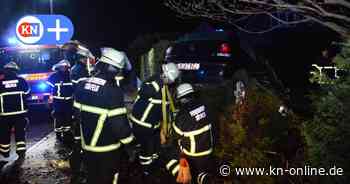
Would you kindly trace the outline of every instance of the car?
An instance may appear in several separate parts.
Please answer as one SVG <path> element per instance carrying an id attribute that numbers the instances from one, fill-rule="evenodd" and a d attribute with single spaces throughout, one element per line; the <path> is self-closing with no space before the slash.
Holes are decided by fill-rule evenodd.
<path id="1" fill-rule="evenodd" d="M 186 35 L 182 37 L 169 46 L 166 51 L 165 58 L 165 62 L 172 62 L 176 64 L 181 72 L 180 82 L 188 82 L 197 86 L 225 84 L 226 81 L 232 83 L 236 101 L 237 101 L 245 96 L 249 78 L 252 77 L 264 75 L 263 64 L 257 62 L 254 55 L 246 49 L 247 47 L 243 48 L 237 35 L 230 31 L 216 30 L 215 31 L 197 32 Z"/>
<path id="2" fill-rule="evenodd" d="M 31 89 L 31 94 L 27 99 L 29 105 L 36 105 L 40 104 L 44 105 L 48 105 L 52 102 L 51 89 L 49 85 L 46 82 L 48 78 L 53 71 L 51 70 L 52 66 L 58 62 L 63 59 L 63 57 L 59 46 L 53 45 L 47 45 L 35 46 L 27 45 L 25 46 L 17 46 L 0 48 L 0 65 L 2 66 L 8 62 L 13 61 L 17 63 L 20 68 L 19 76 L 25 79 L 28 83 Z"/>

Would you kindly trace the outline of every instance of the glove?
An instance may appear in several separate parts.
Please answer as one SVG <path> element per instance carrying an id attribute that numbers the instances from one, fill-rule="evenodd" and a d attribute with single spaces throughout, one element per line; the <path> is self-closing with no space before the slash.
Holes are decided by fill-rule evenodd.
<path id="1" fill-rule="evenodd" d="M 190 183 L 192 178 L 189 165 L 186 159 L 185 158 L 181 158 L 180 161 L 180 167 L 178 173 L 178 175 L 176 181 L 178 183 L 188 184 Z"/>

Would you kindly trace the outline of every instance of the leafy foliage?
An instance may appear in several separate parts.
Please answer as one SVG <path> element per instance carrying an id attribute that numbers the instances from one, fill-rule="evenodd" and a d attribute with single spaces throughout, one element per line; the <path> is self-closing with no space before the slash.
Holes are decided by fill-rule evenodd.
<path id="1" fill-rule="evenodd" d="M 301 121 L 293 114 L 286 117 L 281 116 L 278 109 L 281 104 L 280 99 L 269 91 L 253 86 L 248 91 L 248 96 L 242 105 L 233 105 L 233 100 L 228 101 L 227 96 L 230 96 L 230 90 L 222 89 L 223 93 L 218 89 L 214 89 L 215 96 L 210 91 L 206 91 L 205 96 L 209 99 L 216 102 L 220 107 L 211 108 L 219 114 L 218 125 L 216 150 L 215 154 L 219 161 L 225 160 L 234 168 L 269 168 L 269 166 L 276 167 L 286 168 L 287 164 L 295 166 L 299 166 L 303 165 L 304 157 L 303 153 L 304 138 L 301 132 Z M 295 179 L 284 177 L 258 176 L 232 176 L 233 183 L 254 183 L 259 184 L 288 183 L 287 180 L 294 181 Z M 215 105 L 214 102 L 208 106 Z M 298 155 L 301 151 L 301 155 Z"/>
<path id="2" fill-rule="evenodd" d="M 309 151 L 310 162 L 316 167 L 320 167 L 329 168 L 335 166 L 344 170 L 345 176 L 325 177 L 317 183 L 349 183 L 350 178 L 348 172 L 350 169 L 350 158 L 349 154 L 350 148 L 350 144 L 348 141 L 350 138 L 350 89 L 350 76 L 344 76 L 330 83 L 321 84 L 319 92 L 313 94 L 313 105 L 315 109 L 315 113 L 313 119 L 305 123 L 305 129 Z M 344 47 L 343 51 L 337 55 L 334 61 L 337 67 L 346 71 L 350 71 L 350 47 Z"/>

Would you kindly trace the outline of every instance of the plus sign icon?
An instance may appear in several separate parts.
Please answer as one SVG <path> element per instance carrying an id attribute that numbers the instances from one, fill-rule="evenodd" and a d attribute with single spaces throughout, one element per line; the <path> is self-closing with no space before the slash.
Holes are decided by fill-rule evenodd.
<path id="1" fill-rule="evenodd" d="M 38 44 L 53 45 L 64 44 L 72 38 L 74 32 L 74 28 L 72 22 L 66 16 L 60 15 L 30 15 L 22 18 L 17 22 L 16 29 L 16 36 L 22 43 L 27 44 L 31 44 L 40 45 Z"/>

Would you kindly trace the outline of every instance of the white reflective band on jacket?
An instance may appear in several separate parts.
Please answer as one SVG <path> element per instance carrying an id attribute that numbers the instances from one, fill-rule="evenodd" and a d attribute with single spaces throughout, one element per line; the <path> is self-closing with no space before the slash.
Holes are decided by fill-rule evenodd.
<path id="1" fill-rule="evenodd" d="M 24 97 L 22 96 L 29 94 L 30 90 L 29 90 L 25 92 L 23 91 L 6 92 L 0 94 L 1 108 L 0 116 L 4 116 L 13 115 L 22 114 L 28 112 L 28 110 L 26 109 L 24 109 Z M 21 101 L 20 106 L 21 104 L 21 110 L 12 112 L 5 112 L 4 105 L 4 96 L 10 96 L 13 95 L 19 95 Z"/>
<path id="2" fill-rule="evenodd" d="M 120 76 L 116 76 L 118 77 L 115 77 L 116 83 L 117 81 L 117 86 L 120 86 L 120 81 L 124 80 L 124 77 Z"/>
<path id="3" fill-rule="evenodd" d="M 88 79 L 89 78 L 83 77 L 81 78 L 80 78 L 77 80 L 72 80 L 72 83 L 76 84 L 80 82 L 81 81 Z"/>
<path id="4" fill-rule="evenodd" d="M 159 93 L 160 87 L 157 82 L 153 81 L 152 82 L 148 82 L 145 84 L 150 85 L 151 84 L 156 91 L 157 93 L 158 91 Z"/>
<path id="5" fill-rule="evenodd" d="M 156 129 L 160 127 L 160 122 L 157 122 L 159 123 L 153 126 L 151 123 L 149 123 L 142 121 L 141 121 L 137 119 L 136 119 L 131 113 L 128 117 L 135 123 L 141 126 L 149 128 L 153 128 Z"/>
<path id="6" fill-rule="evenodd" d="M 73 96 L 65 97 L 61 96 L 61 87 L 64 86 L 71 86 L 74 84 L 72 83 L 55 83 L 55 86 L 57 86 L 57 96 L 53 96 L 54 99 L 65 100 L 69 100 L 73 98 Z"/>
<path id="7" fill-rule="evenodd" d="M 73 106 L 83 112 L 87 112 L 100 115 L 90 144 L 86 144 L 86 143 L 84 139 L 82 128 L 80 126 L 81 136 L 82 148 L 88 151 L 95 152 L 105 152 L 112 151 L 118 149 L 121 145 L 120 141 L 118 143 L 105 146 L 96 146 L 97 143 L 104 126 L 104 123 L 107 118 L 107 117 L 111 117 L 125 114 L 127 113 L 127 109 L 125 107 L 113 109 L 106 109 L 98 107 L 91 106 L 79 103 L 75 101 Z M 134 135 L 130 135 L 132 138 L 126 137 L 128 138 L 122 139 L 125 143 L 126 142 L 132 141 Z"/>
<path id="8" fill-rule="evenodd" d="M 196 145 L 195 136 L 199 135 L 208 131 L 211 131 L 211 124 L 205 126 L 197 130 L 186 132 L 184 132 L 175 125 L 175 123 L 173 123 L 173 127 L 176 133 L 177 133 L 182 136 L 189 138 L 190 142 L 190 151 L 186 150 L 186 148 L 181 147 L 181 149 L 186 155 L 196 157 L 205 156 L 211 154 L 213 150 L 212 147 L 208 150 L 200 152 L 196 152 Z"/>
<path id="9" fill-rule="evenodd" d="M 68 100 L 73 99 L 73 96 L 69 97 L 63 97 L 57 96 L 53 96 L 54 99 L 64 100 Z"/>

